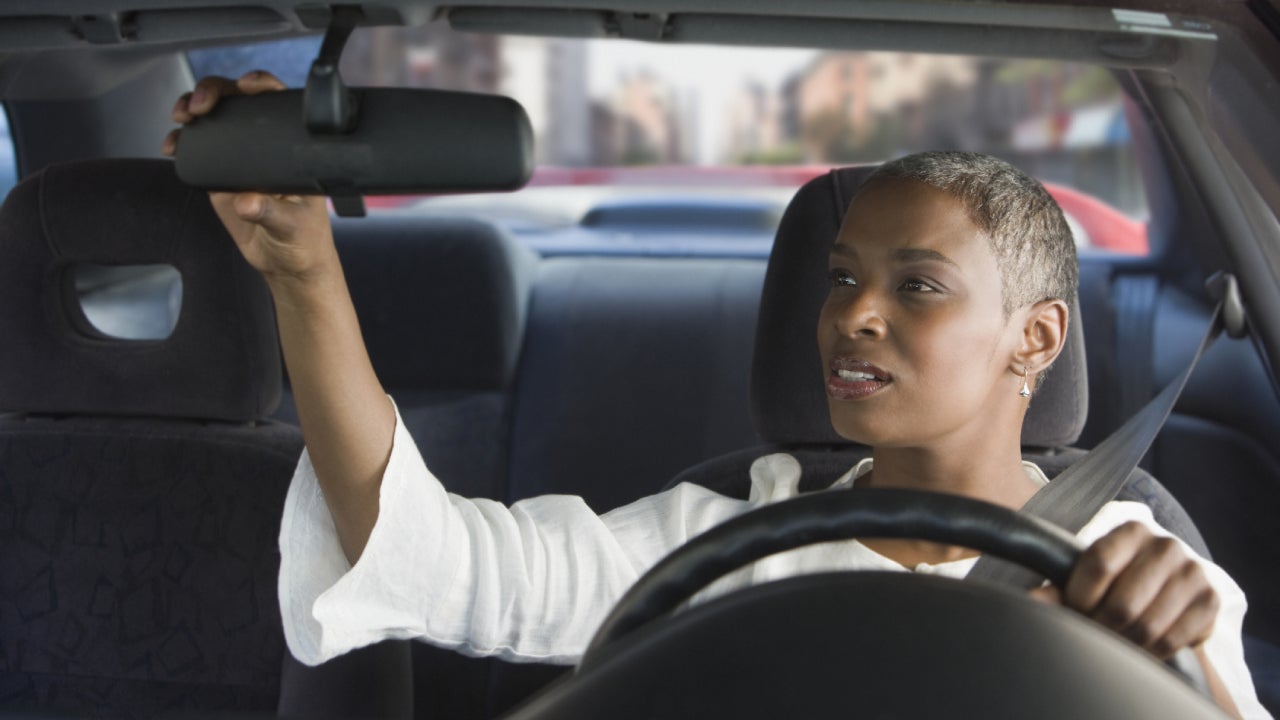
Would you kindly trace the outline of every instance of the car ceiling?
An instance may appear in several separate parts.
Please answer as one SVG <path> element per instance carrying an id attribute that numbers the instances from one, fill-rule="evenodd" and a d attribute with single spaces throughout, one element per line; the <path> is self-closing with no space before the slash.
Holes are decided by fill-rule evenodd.
<path id="1" fill-rule="evenodd" d="M 975 28 L 974 34 L 949 41 L 994 49 L 997 54 L 1022 53 L 1038 46 L 1055 55 L 1052 37 L 1033 34 L 1015 45 L 1006 39 L 991 47 L 992 34 L 981 30 L 996 27 L 1111 34 L 1123 32 L 1110 4 L 1088 0 L 1055 3 L 864 0 L 857 2 L 799 0 L 783 3 L 760 0 L 609 0 L 605 3 L 589 0 L 485 0 L 438 3 L 409 0 L 386 0 L 360 4 L 370 25 L 421 24 L 443 16 L 461 30 L 694 42 L 718 42 L 858 46 L 885 44 L 901 48 L 903 43 L 895 23 L 912 26 L 918 41 L 932 47 L 939 35 L 929 33 L 929 25 Z M 273 1 L 251 3 L 229 0 L 0 0 L 0 46 L 10 50 L 97 45 L 175 44 L 252 36 L 272 37 L 318 31 L 328 23 L 328 4 Z M 1122 7 L 1197 16 L 1213 6 L 1203 1 L 1129 0 Z M 864 31 L 848 36 L 849 26 L 835 26 L 841 33 L 813 32 L 829 20 L 857 21 Z M 1277 0 L 1251 0 L 1272 8 Z M 1250 0 L 1239 0 L 1225 5 L 1243 5 Z"/>

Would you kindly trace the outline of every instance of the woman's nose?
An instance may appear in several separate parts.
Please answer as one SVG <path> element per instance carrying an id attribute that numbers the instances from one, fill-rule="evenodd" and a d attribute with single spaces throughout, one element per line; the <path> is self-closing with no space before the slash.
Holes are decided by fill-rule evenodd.
<path id="1" fill-rule="evenodd" d="M 867 290 L 851 293 L 837 302 L 834 320 L 838 331 L 842 336 L 851 337 L 859 336 L 874 338 L 883 337 L 887 328 L 878 297 L 874 292 Z"/>

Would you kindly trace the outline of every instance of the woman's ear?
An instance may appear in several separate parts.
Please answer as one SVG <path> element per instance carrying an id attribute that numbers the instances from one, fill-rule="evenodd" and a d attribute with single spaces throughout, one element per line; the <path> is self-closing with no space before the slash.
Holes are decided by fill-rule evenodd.
<path id="1" fill-rule="evenodd" d="M 1068 306 L 1060 298 L 1037 302 L 1024 310 L 1019 346 L 1014 358 L 1015 366 L 1010 369 L 1018 375 L 1027 374 L 1033 378 L 1052 364 L 1065 345 L 1069 320 Z"/>

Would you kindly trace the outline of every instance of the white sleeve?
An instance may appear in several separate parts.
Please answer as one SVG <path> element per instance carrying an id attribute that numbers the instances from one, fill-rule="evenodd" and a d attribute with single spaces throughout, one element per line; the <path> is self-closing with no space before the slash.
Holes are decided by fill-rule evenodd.
<path id="1" fill-rule="evenodd" d="M 1245 661 L 1242 640 L 1243 619 L 1247 608 L 1246 598 L 1242 590 L 1222 568 L 1198 555 L 1195 551 L 1179 539 L 1185 552 L 1200 564 L 1221 602 L 1212 634 L 1205 644 L 1206 655 L 1234 701 L 1243 718 L 1250 720 L 1255 718 L 1268 719 L 1272 716 L 1258 700 L 1250 672 Z M 1148 506 L 1136 502 L 1119 501 L 1108 503 L 1078 535 L 1083 542 L 1091 544 L 1116 527 L 1130 520 L 1141 522 L 1158 535 L 1177 538 L 1156 522 Z"/>
<path id="2" fill-rule="evenodd" d="M 466 499 L 447 493 L 427 468 L 397 412 L 392 452 L 381 484 L 379 516 L 363 554 L 353 568 L 346 560 L 307 452 L 303 453 L 288 492 L 280 534 L 281 564 L 279 596 L 287 645 L 298 660 L 313 666 L 357 647 L 390 638 L 415 638 L 472 655 L 494 655 L 504 659 L 569 664 L 577 661 L 605 614 L 628 587 L 657 560 L 697 532 L 745 510 L 749 505 L 688 484 L 597 517 L 581 498 L 561 495 L 532 498 L 507 507 L 495 501 Z"/>

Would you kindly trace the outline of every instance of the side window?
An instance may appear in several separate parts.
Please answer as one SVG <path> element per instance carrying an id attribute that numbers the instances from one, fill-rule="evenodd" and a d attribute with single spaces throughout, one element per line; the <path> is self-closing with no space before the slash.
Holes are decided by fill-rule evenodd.
<path id="1" fill-rule="evenodd" d="M 16 155 L 8 121 L 7 112 L 0 108 L 0 200 L 2 200 L 16 183 L 18 178 Z"/>

